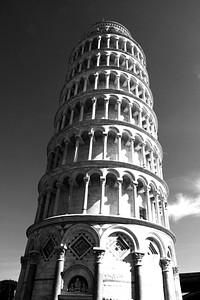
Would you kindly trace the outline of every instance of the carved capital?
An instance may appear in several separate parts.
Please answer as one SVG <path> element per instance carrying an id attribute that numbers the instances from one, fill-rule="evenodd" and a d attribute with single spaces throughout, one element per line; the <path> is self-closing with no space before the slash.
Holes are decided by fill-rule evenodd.
<path id="1" fill-rule="evenodd" d="M 142 265 L 142 260 L 144 256 L 144 253 L 138 252 L 134 252 L 133 255 L 134 265 L 137 266 L 138 266 Z"/>
<path id="2" fill-rule="evenodd" d="M 63 184 L 60 182 L 58 182 L 57 181 L 56 186 L 58 189 L 62 189 L 63 188 Z"/>
<path id="3" fill-rule="evenodd" d="M 46 190 L 47 193 L 53 192 L 55 190 L 51 187 L 47 187 Z"/>
<path id="4" fill-rule="evenodd" d="M 164 272 L 168 272 L 169 271 L 169 267 L 171 262 L 171 259 L 167 258 L 161 258 L 160 260 L 163 273 Z"/>
<path id="5" fill-rule="evenodd" d="M 179 267 L 177 266 L 175 266 L 171 269 L 173 270 L 173 274 L 174 276 L 178 276 L 180 271 Z"/>
<path id="6" fill-rule="evenodd" d="M 106 181 L 106 178 L 105 178 L 101 176 L 100 177 L 100 182 L 102 182 L 102 183 Z"/>
<path id="7" fill-rule="evenodd" d="M 94 247 L 93 250 L 95 255 L 96 263 L 102 263 L 103 258 L 105 253 L 105 249 L 100 248 L 98 247 Z"/>
<path id="8" fill-rule="evenodd" d="M 89 182 L 90 177 L 88 176 L 84 176 L 86 177 L 83 177 L 84 182 L 87 183 Z"/>
<path id="9" fill-rule="evenodd" d="M 60 245 L 62 246 L 55 246 L 54 248 L 57 254 L 57 259 L 60 260 L 64 260 L 65 252 L 67 249 L 67 247 Z"/>

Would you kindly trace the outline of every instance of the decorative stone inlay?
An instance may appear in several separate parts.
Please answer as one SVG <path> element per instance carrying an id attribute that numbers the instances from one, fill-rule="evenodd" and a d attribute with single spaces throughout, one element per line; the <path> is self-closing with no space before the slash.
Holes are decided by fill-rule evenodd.
<path id="1" fill-rule="evenodd" d="M 56 242 L 55 241 L 52 237 L 49 237 L 43 246 L 41 252 L 45 260 L 48 261 L 52 256 L 55 252 L 55 246 L 57 246 Z"/>
<path id="2" fill-rule="evenodd" d="M 112 253 L 117 259 L 121 260 L 129 250 L 130 248 L 128 244 L 125 240 L 121 235 L 119 235 L 115 237 L 107 244 L 107 246 Z"/>
<path id="3" fill-rule="evenodd" d="M 88 239 L 82 234 L 80 234 L 69 246 L 69 248 L 76 257 L 80 259 L 88 253 L 93 246 L 92 245 Z"/>

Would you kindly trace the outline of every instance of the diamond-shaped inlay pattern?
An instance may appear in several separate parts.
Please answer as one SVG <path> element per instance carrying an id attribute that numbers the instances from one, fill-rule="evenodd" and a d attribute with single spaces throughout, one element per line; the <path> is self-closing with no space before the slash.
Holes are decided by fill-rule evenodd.
<path id="1" fill-rule="evenodd" d="M 89 252 L 92 247 L 92 245 L 88 239 L 82 234 L 81 233 L 69 246 L 70 250 L 74 253 L 77 258 L 81 259 L 87 253 Z"/>
<path id="2" fill-rule="evenodd" d="M 54 248 L 56 245 L 55 241 L 50 237 L 48 239 L 43 246 L 41 251 L 43 256 L 46 261 L 50 259 L 50 258 L 54 253 L 55 252 Z"/>
<path id="3" fill-rule="evenodd" d="M 109 248 L 116 258 L 121 259 L 122 259 L 129 250 L 130 248 L 128 244 L 125 240 L 121 235 L 117 235 L 119 236 L 113 237 L 113 239 L 108 243 L 107 247 Z"/>

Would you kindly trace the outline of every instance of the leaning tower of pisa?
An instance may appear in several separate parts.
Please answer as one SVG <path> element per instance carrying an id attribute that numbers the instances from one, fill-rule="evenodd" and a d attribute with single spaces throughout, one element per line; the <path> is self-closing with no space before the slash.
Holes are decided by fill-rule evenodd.
<path id="1" fill-rule="evenodd" d="M 38 207 L 34 224 L 27 229 L 28 243 L 21 261 L 21 270 L 15 300 L 72 300 L 125 300 L 173 300 L 182 299 L 174 247 L 175 238 L 169 227 L 167 208 L 168 187 L 163 179 L 162 170 L 162 148 L 157 139 L 158 123 L 153 107 L 154 100 L 150 88 L 144 52 L 125 27 L 117 22 L 103 21 L 95 24 L 86 31 L 70 55 L 66 80 L 60 96 L 59 107 L 56 113 L 54 125 L 55 131 L 47 147 L 47 168 L 38 185 L 39 194 Z"/>

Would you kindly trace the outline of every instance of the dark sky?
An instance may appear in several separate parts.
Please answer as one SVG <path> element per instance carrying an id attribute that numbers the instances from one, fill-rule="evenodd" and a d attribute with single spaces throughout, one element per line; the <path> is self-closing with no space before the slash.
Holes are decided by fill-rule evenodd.
<path id="1" fill-rule="evenodd" d="M 171 227 L 177 238 L 176 248 L 178 263 L 182 272 L 200 271 L 200 261 L 199 257 L 200 243 L 200 120 L 199 116 L 200 106 L 200 0 L 127 0 L 119 1 L 103 0 L 99 1 L 89 0 L 39 0 L 7 0 L 0 3 L 0 93 L 1 101 L 0 132 L 1 142 L 0 153 L 1 161 L 0 165 L 1 171 L 0 191 L 1 199 L 0 222 L 0 279 L 17 279 L 20 268 L 19 258 L 23 254 L 26 243 L 25 231 L 34 221 L 38 198 L 37 187 L 38 181 L 45 172 L 47 144 L 53 133 L 53 119 L 58 106 L 59 95 L 64 82 L 69 54 L 81 37 L 84 31 L 94 23 L 103 19 L 116 21 L 127 27 L 136 41 L 142 46 L 147 58 L 147 68 L 150 78 L 150 84 L 154 99 L 154 109 L 159 119 L 159 139 L 164 151 L 163 171 L 164 177 L 170 188 L 169 207 Z"/>

